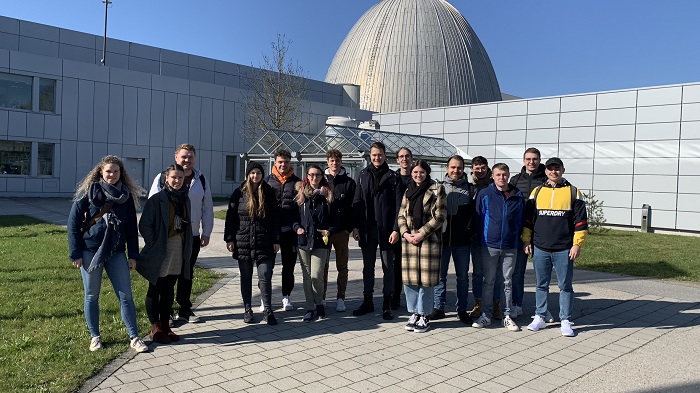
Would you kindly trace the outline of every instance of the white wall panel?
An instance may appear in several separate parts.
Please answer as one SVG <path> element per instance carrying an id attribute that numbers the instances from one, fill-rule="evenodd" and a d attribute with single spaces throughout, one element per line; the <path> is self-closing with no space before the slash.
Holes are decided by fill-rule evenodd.
<path id="1" fill-rule="evenodd" d="M 600 125 L 596 127 L 596 133 L 595 135 L 596 141 L 630 141 L 634 140 L 635 136 L 635 125 L 631 124 L 627 125 L 620 125 L 602 126 Z"/>
<path id="2" fill-rule="evenodd" d="M 469 145 L 495 145 L 496 137 L 496 132 L 471 132 L 469 135 Z"/>
<path id="3" fill-rule="evenodd" d="M 547 99 L 536 99 L 528 101 L 528 114 L 551 113 L 558 113 L 560 110 L 560 98 L 549 98 Z"/>
<path id="4" fill-rule="evenodd" d="M 559 152 L 560 158 L 594 158 L 594 144 L 590 143 L 568 143 L 566 144 L 561 144 L 559 147 Z M 543 161 L 546 161 L 543 153 Z"/>
<path id="5" fill-rule="evenodd" d="M 496 118 L 485 118 L 483 119 L 472 119 L 470 122 L 470 132 L 489 131 L 496 131 Z"/>
<path id="6" fill-rule="evenodd" d="M 514 130 L 525 129 L 527 124 L 527 120 L 526 116 L 511 116 L 507 117 L 499 117 L 497 120 L 497 130 Z"/>
<path id="7" fill-rule="evenodd" d="M 564 128 L 562 127 L 559 132 L 559 139 L 560 143 L 577 142 L 593 142 L 595 135 L 595 127 L 582 127 Z"/>
<path id="8" fill-rule="evenodd" d="M 700 213 L 679 212 L 677 215 L 677 224 L 676 228 L 680 230 L 691 230 L 696 231 L 700 230 Z"/>
<path id="9" fill-rule="evenodd" d="M 636 106 L 637 96 L 637 90 L 627 91 L 607 93 L 601 93 L 597 95 L 597 107 L 600 111 L 600 109 L 626 108 L 631 108 Z"/>
<path id="10" fill-rule="evenodd" d="M 700 102 L 700 85 L 688 85 L 683 87 L 683 103 Z"/>
<path id="11" fill-rule="evenodd" d="M 553 143 L 548 143 L 546 144 L 538 144 L 536 147 L 540 150 L 542 162 L 545 162 L 548 158 L 553 157 L 560 157 L 564 160 L 567 156 L 563 154 L 560 150 L 560 145 Z M 533 145 L 528 145 L 529 148 Z"/>
<path id="12" fill-rule="evenodd" d="M 445 121 L 454 120 L 470 119 L 470 106 L 460 106 L 458 107 L 445 108 L 444 117 L 445 115 Z"/>
<path id="13" fill-rule="evenodd" d="M 496 144 L 496 157 L 498 161 L 503 162 L 508 161 L 512 162 L 507 164 L 510 166 L 513 162 L 517 164 L 517 168 L 512 166 L 510 167 L 513 174 L 521 168 L 521 158 L 523 153 L 525 149 L 524 145 L 502 145 Z M 491 164 L 490 162 L 491 166 L 496 163 Z"/>
<path id="14" fill-rule="evenodd" d="M 667 229 L 676 229 L 676 211 L 671 211 L 657 210 L 652 205 L 652 213 L 651 226 L 652 228 Z M 637 224 L 635 225 L 640 225 L 641 221 L 641 208 L 635 208 L 632 213 L 633 215 L 633 219 Z"/>
<path id="15" fill-rule="evenodd" d="M 680 149 L 680 157 L 686 157 L 691 158 L 700 157 L 700 140 L 685 140 L 681 142 Z"/>
<path id="16" fill-rule="evenodd" d="M 664 140 L 662 141 L 637 141 L 635 144 L 635 157 L 640 158 L 651 158 L 657 157 L 678 158 L 679 140 Z"/>
<path id="17" fill-rule="evenodd" d="M 467 154 L 472 158 L 476 156 L 482 156 L 488 159 L 491 166 L 493 160 L 495 156 L 495 146 L 491 146 L 469 146 L 467 150 Z M 464 150 L 464 148 L 461 149 Z"/>
<path id="18" fill-rule="evenodd" d="M 593 188 L 593 174 L 584 174 L 568 173 L 568 172 L 564 174 L 564 178 L 565 178 L 572 184 L 583 191 L 587 192 Z"/>
<path id="19" fill-rule="evenodd" d="M 700 175 L 700 157 L 694 158 L 684 157 L 686 158 L 680 158 L 679 172 L 680 175 Z M 686 191 L 680 191 L 683 192 L 688 192 Z"/>
<path id="20" fill-rule="evenodd" d="M 400 114 L 396 113 L 392 113 L 390 114 L 385 114 L 381 115 L 380 124 L 382 126 L 387 125 L 400 124 Z"/>
<path id="21" fill-rule="evenodd" d="M 421 124 L 419 123 L 402 123 L 400 126 L 400 133 L 408 134 L 413 135 L 420 135 L 421 129 Z"/>
<path id="22" fill-rule="evenodd" d="M 596 110 L 596 94 L 588 94 L 586 95 L 564 97 L 561 98 L 561 112 L 577 111 Z"/>
<path id="23" fill-rule="evenodd" d="M 470 117 L 471 119 L 496 117 L 498 114 L 498 104 L 494 103 L 490 104 L 480 104 L 471 106 Z"/>
<path id="24" fill-rule="evenodd" d="M 680 122 L 674 122 L 672 123 L 663 123 L 641 124 L 637 124 L 636 129 L 636 140 L 654 140 L 673 139 L 677 140 L 680 136 Z"/>
<path id="25" fill-rule="evenodd" d="M 421 127 L 420 132 L 421 135 L 425 135 L 436 136 L 442 137 L 443 132 L 443 128 L 444 122 L 424 122 L 419 126 Z"/>
<path id="26" fill-rule="evenodd" d="M 632 223 L 631 216 L 631 209 L 625 208 L 621 208 L 603 207 L 603 212 L 606 219 L 607 223 L 611 224 L 620 225 L 640 225 L 637 223 Z"/>
<path id="27" fill-rule="evenodd" d="M 700 194 L 678 194 L 677 210 L 681 211 L 694 212 L 700 212 Z"/>
<path id="28" fill-rule="evenodd" d="M 526 136 L 526 131 L 523 129 L 515 131 L 497 131 L 496 142 L 497 145 L 506 144 L 525 144 Z"/>
<path id="29" fill-rule="evenodd" d="M 623 191 L 632 191 L 632 182 L 633 178 L 629 175 L 624 175 L 602 174 L 596 173 L 594 177 L 593 189 L 597 192 L 598 190 Z"/>
<path id="30" fill-rule="evenodd" d="M 445 134 L 452 133 L 460 133 L 464 132 L 465 133 L 469 131 L 469 120 L 458 120 L 454 121 L 448 121 L 444 123 L 444 128 L 443 130 Z"/>
<path id="31" fill-rule="evenodd" d="M 625 158 L 623 157 L 616 157 L 612 158 L 596 158 L 594 164 L 594 170 L 596 174 L 621 174 L 632 175 L 634 167 L 634 158 L 630 157 Z"/>
<path id="32" fill-rule="evenodd" d="M 682 121 L 700 121 L 700 103 L 691 103 L 687 104 L 682 104 Z"/>
<path id="33" fill-rule="evenodd" d="M 580 159 L 576 158 L 567 158 L 564 164 L 565 164 L 566 174 L 593 174 L 593 159 L 591 158 Z"/>
<path id="34" fill-rule="evenodd" d="M 645 204 L 651 205 L 653 210 L 661 209 L 662 210 L 676 210 L 676 193 L 674 192 L 665 193 L 657 192 L 634 192 L 632 206 L 638 208 Z"/>
<path id="35" fill-rule="evenodd" d="M 504 102 L 498 103 L 498 113 L 499 117 L 507 116 L 520 115 L 527 115 L 527 106 L 528 102 L 525 100 L 520 101 L 508 102 Z"/>
<path id="36" fill-rule="evenodd" d="M 445 110 L 441 108 L 442 109 L 436 109 L 426 110 L 422 111 L 421 121 L 424 122 L 443 122 L 444 120 L 444 114 Z"/>
<path id="37" fill-rule="evenodd" d="M 603 206 L 607 207 L 628 208 L 632 207 L 632 192 L 610 191 L 602 191 L 594 190 L 595 199 L 601 202 Z"/>
<path id="38" fill-rule="evenodd" d="M 527 121 L 527 125 L 528 129 L 553 128 L 559 127 L 559 113 L 549 113 L 545 114 L 529 115 Z"/>
<path id="39" fill-rule="evenodd" d="M 609 158 L 630 157 L 634 157 L 634 142 L 595 142 L 595 158 Z"/>
<path id="40" fill-rule="evenodd" d="M 671 87 L 647 89 L 640 89 L 638 95 L 637 106 L 643 106 L 659 105 L 670 104 L 677 104 L 681 103 L 682 93 L 682 86 L 674 86 L 676 87 Z"/>
<path id="41" fill-rule="evenodd" d="M 700 139 L 700 121 L 696 122 L 681 122 L 681 139 Z"/>
<path id="42" fill-rule="evenodd" d="M 594 126 L 596 121 L 596 111 L 583 111 L 581 112 L 561 112 L 560 125 L 562 127 L 569 127 L 590 126 Z"/>
<path id="43" fill-rule="evenodd" d="M 400 120 L 401 124 L 412 123 L 420 123 L 421 119 L 421 111 L 410 111 L 408 112 L 404 112 L 400 113 Z"/>
<path id="44" fill-rule="evenodd" d="M 471 134 L 465 133 L 460 133 L 456 134 L 445 134 L 444 136 L 445 140 L 452 144 L 453 145 L 458 146 L 463 145 L 465 146 L 469 144 L 470 137 L 468 136 Z"/>
<path id="45" fill-rule="evenodd" d="M 686 173 L 681 170 L 679 178 L 678 191 L 680 193 L 689 193 L 700 194 L 700 169 L 696 169 L 694 173 Z M 696 167 L 700 163 L 700 159 L 696 159 Z M 681 160 L 681 168 L 683 165 L 683 160 Z"/>
<path id="46" fill-rule="evenodd" d="M 559 130 L 557 127 L 552 129 L 530 129 L 527 131 L 526 142 L 529 145 L 536 145 L 542 143 L 558 143 L 559 139 L 558 136 Z"/>
<path id="47" fill-rule="evenodd" d="M 597 125 L 606 125 L 629 124 L 634 124 L 636 117 L 636 108 L 625 108 L 621 109 L 617 109 L 599 110 L 597 113 Z"/>
<path id="48" fill-rule="evenodd" d="M 638 107 L 637 112 L 637 123 L 648 123 L 671 122 L 676 122 L 681 120 L 681 105 L 663 105 L 665 106 L 660 106 Z"/>
<path id="49" fill-rule="evenodd" d="M 677 190 L 677 175 L 674 174 L 666 176 L 662 175 L 651 175 L 635 174 L 634 179 L 634 191 L 637 192 L 641 191 L 652 192 L 657 192 L 660 190 L 668 190 L 673 191 Z"/>

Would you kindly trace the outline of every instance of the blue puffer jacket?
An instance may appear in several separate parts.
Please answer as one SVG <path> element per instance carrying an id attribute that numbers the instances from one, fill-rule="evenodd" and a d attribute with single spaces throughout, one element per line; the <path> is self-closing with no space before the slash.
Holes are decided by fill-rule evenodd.
<path id="1" fill-rule="evenodd" d="M 522 231 L 525 201 L 523 194 L 519 189 L 509 184 L 508 197 L 506 198 L 505 194 L 496 188 L 495 184 L 491 184 L 479 192 L 477 196 L 476 212 L 479 218 L 481 243 L 489 247 L 499 249 L 513 249 L 518 247 L 518 240 Z"/>

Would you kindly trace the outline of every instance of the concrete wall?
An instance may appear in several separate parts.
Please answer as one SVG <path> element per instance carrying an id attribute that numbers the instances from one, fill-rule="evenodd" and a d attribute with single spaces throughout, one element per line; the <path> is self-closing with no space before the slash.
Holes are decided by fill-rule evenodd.
<path id="1" fill-rule="evenodd" d="M 563 159 L 566 169 L 565 177 L 580 189 L 593 192 L 598 200 L 604 201 L 604 212 L 608 223 L 629 226 L 640 226 L 641 207 L 644 203 L 652 205 L 652 226 L 665 229 L 700 231 L 700 83 L 686 84 L 533 99 L 372 115 L 380 122 L 382 130 L 421 135 L 442 136 L 472 157 L 478 155 L 486 157 L 490 163 L 505 162 L 511 167 L 511 172 L 516 172 L 522 167 L 522 154 L 527 147 L 537 147 L 542 153 L 543 161 L 555 155 Z"/>
<path id="2" fill-rule="evenodd" d="M 116 154 L 127 160 L 135 178 L 141 178 L 148 187 L 153 176 L 173 161 L 175 145 L 191 142 L 197 149 L 197 165 L 208 177 L 214 195 L 229 195 L 237 183 L 224 181 L 226 156 L 242 153 L 248 150 L 241 135 L 245 93 L 243 80 L 252 71 L 250 67 L 124 41 L 109 39 L 107 45 L 106 67 L 99 64 L 102 54 L 102 37 L 0 16 L 0 72 L 57 79 L 56 113 L 42 113 L 25 110 L 0 108 L 0 139 L 50 143 L 55 143 L 54 170 L 51 176 L 0 175 L 0 196 L 63 196 L 72 194 L 76 183 L 106 154 Z M 372 113 L 342 106 L 343 92 L 340 86 L 307 79 L 306 100 L 303 104 L 303 112 L 309 119 L 308 132 L 316 132 L 323 127 L 328 116 L 348 116 L 362 120 L 369 120 Z"/>

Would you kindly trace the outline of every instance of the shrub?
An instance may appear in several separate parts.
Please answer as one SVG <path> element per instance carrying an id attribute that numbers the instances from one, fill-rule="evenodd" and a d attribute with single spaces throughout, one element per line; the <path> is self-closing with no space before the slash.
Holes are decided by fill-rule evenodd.
<path id="1" fill-rule="evenodd" d="M 588 193 L 581 192 L 582 195 L 586 204 L 589 233 L 593 234 L 598 233 L 607 233 L 610 229 L 606 227 L 606 220 L 604 216 L 604 212 L 602 207 L 604 202 L 596 199 L 594 194 L 591 191 Z"/>

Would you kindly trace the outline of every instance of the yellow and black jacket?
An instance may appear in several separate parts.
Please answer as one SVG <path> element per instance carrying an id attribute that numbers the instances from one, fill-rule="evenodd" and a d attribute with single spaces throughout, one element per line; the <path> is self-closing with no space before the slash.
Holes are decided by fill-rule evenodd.
<path id="1" fill-rule="evenodd" d="M 543 186 L 533 189 L 525 209 L 525 215 L 522 239 L 524 243 L 530 242 L 536 247 L 546 251 L 560 251 L 569 249 L 574 245 L 582 246 L 588 233 L 587 216 L 585 203 L 580 192 L 565 180 L 553 187 L 547 181 Z"/>

